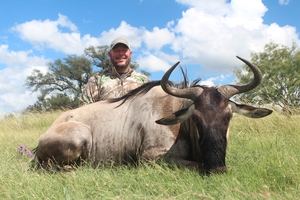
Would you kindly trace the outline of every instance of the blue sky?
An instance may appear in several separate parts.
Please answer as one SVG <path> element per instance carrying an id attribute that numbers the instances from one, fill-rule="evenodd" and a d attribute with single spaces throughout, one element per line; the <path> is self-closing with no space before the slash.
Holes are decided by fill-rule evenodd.
<path id="1" fill-rule="evenodd" d="M 33 93 L 23 85 L 26 78 L 35 68 L 47 72 L 47 63 L 72 54 L 82 55 L 85 48 L 89 46 L 109 45 L 112 40 L 120 36 L 126 38 L 131 44 L 133 55 L 133 59 L 139 63 L 141 69 L 151 72 L 150 79 L 155 80 L 160 79 L 165 71 L 173 64 L 180 60 L 182 66 L 186 67 L 191 81 L 201 76 L 203 84 L 225 84 L 234 82 L 233 68 L 243 66 L 235 55 L 250 59 L 250 53 L 262 51 L 265 44 L 272 40 L 277 43 L 289 46 L 294 42 L 300 47 L 299 31 L 300 27 L 299 14 L 300 0 L 209 0 L 97 0 L 26 0 L 2 0 L 0 10 L 0 104 L 0 115 L 20 111 L 36 101 L 37 93 Z M 170 79 L 177 81 L 183 80 L 178 71 Z"/>

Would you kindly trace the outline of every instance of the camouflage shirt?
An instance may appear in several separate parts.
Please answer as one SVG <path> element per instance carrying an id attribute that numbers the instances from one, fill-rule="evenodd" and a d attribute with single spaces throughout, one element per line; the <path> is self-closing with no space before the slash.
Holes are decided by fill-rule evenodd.
<path id="1" fill-rule="evenodd" d="M 115 68 L 108 70 L 104 70 L 100 72 L 93 75 L 89 80 L 80 98 L 80 106 L 81 106 L 102 100 L 108 99 L 109 98 L 113 98 L 122 96 L 131 90 L 136 88 L 145 83 L 151 81 L 148 77 L 131 69 L 128 73 L 120 75 L 116 72 Z"/>

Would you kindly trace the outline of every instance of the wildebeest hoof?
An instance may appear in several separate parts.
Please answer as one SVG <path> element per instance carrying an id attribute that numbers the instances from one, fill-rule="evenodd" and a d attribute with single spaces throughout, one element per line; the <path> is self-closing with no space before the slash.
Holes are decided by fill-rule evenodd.
<path id="1" fill-rule="evenodd" d="M 72 166 L 68 165 L 64 165 L 63 168 L 64 171 L 68 172 L 72 170 L 74 168 Z"/>

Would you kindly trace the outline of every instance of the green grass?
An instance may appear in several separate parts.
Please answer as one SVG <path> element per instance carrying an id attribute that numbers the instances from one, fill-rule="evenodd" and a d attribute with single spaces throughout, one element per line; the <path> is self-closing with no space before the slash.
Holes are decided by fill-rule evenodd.
<path id="1" fill-rule="evenodd" d="M 141 164 L 137 166 L 101 167 L 94 169 L 87 165 L 70 172 L 51 173 L 32 170 L 30 166 L 31 157 L 17 154 L 19 145 L 25 145 L 30 149 L 34 148 L 37 144 L 39 136 L 45 131 L 61 112 L 54 113 L 32 114 L 17 116 L 10 116 L 0 120 L 0 144 L 1 148 L 0 175 L 0 199 L 127 199 L 300 199 L 300 116 L 287 117 L 275 113 L 263 119 L 251 119 L 239 116 L 234 116 L 231 126 L 230 140 L 228 145 L 227 158 L 228 173 L 221 175 L 213 175 L 209 177 L 202 177 L 196 172 L 169 166 L 164 163 Z"/>

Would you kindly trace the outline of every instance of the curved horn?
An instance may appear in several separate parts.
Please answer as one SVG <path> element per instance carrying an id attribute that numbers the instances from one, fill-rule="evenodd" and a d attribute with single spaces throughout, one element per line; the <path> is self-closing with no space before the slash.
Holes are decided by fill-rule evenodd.
<path id="1" fill-rule="evenodd" d="M 236 57 L 241 60 L 250 67 L 254 75 L 254 76 L 253 80 L 249 83 L 241 85 L 228 85 L 220 86 L 218 89 L 219 92 L 223 94 L 226 98 L 230 99 L 233 96 L 237 94 L 242 93 L 249 91 L 253 89 L 259 85 L 262 79 L 262 74 L 259 68 L 247 60 L 244 59 L 238 56 Z"/>
<path id="2" fill-rule="evenodd" d="M 200 95 L 202 92 L 203 91 L 202 88 L 196 87 L 198 88 L 192 88 L 180 89 L 170 86 L 169 82 L 169 78 L 174 69 L 175 69 L 180 62 L 179 61 L 173 65 L 164 75 L 161 81 L 161 86 L 162 88 L 167 94 L 181 98 L 186 98 L 190 99 L 194 101 L 196 97 Z"/>

